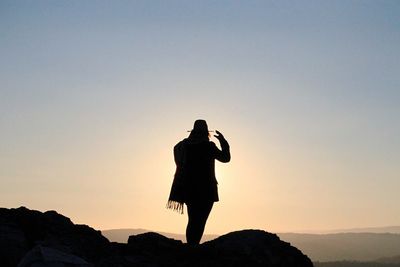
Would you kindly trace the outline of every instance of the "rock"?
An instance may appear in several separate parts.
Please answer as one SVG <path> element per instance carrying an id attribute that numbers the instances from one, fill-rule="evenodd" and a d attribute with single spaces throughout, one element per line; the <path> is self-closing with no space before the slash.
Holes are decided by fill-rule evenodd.
<path id="1" fill-rule="evenodd" d="M 287 243 L 282 241 L 274 234 L 259 230 L 244 230 L 230 233 L 204 243 L 198 246 L 190 246 L 181 242 L 153 232 L 130 236 L 127 244 L 110 242 L 97 231 L 86 225 L 76 225 L 68 218 L 54 211 L 40 212 L 21 207 L 16 209 L 8 209 L 0 208 L 0 267 L 15 267 L 19 263 L 20 267 L 35 266 L 30 264 L 34 262 L 40 264 L 35 259 L 39 259 L 41 266 L 76 266 L 119 267 L 196 267 L 204 266 L 211 267 L 221 266 L 226 267 L 246 266 L 251 267 L 309 267 L 314 266 L 309 258 L 299 250 Z"/>
<path id="2" fill-rule="evenodd" d="M 143 233 L 145 234 L 134 235 L 129 237 L 127 246 L 125 252 L 125 258 L 129 264 L 134 264 L 133 266 L 139 264 L 139 266 L 179 266 L 179 259 L 182 259 L 184 250 L 184 244 L 180 241 L 168 238 L 155 232 Z"/>
<path id="3" fill-rule="evenodd" d="M 232 232 L 222 236 L 214 240 L 205 243 L 202 245 L 210 251 L 208 259 L 210 261 L 210 266 L 243 266 L 244 263 L 247 266 L 285 266 L 308 267 L 313 265 L 310 259 L 299 250 L 288 243 L 281 241 L 277 235 L 260 230 L 241 230 L 243 231 Z M 211 264 L 213 262 L 217 262 L 218 260 L 221 264 L 215 265 Z"/>
<path id="4" fill-rule="evenodd" d="M 224 235 L 214 240 L 207 242 L 196 247 L 191 247 L 179 241 L 165 237 L 155 233 L 146 233 L 129 237 L 127 249 L 125 255 L 129 262 L 134 266 L 192 266 L 223 267 L 249 266 L 304 267 L 312 267 L 313 265 L 310 259 L 299 250 L 288 243 L 281 241 L 277 235 L 259 230 L 243 230 Z"/>
<path id="5" fill-rule="evenodd" d="M 97 231 L 85 225 L 76 225 L 72 223 L 70 219 L 53 211 L 41 212 L 21 207 L 16 209 L 8 209 L 0 208 L 0 230 L 2 233 L 0 237 L 0 244 L 1 266 L 10 266 L 15 267 L 24 255 L 30 250 L 37 245 L 41 245 L 59 250 L 63 252 L 81 257 L 91 263 L 95 263 L 108 254 L 110 243 L 106 238 L 102 236 L 100 231 Z"/>
<path id="6" fill-rule="evenodd" d="M 53 266 L 62 267 L 92 267 L 94 266 L 88 263 L 84 260 L 74 255 L 68 254 L 58 250 L 38 245 L 28 252 L 20 262 L 17 267 L 49 267 Z"/>
<path id="7" fill-rule="evenodd" d="M 23 231 L 16 226 L 11 224 L 0 224 L 0 266 L 16 266 L 19 261 L 29 249 L 27 240 Z"/>

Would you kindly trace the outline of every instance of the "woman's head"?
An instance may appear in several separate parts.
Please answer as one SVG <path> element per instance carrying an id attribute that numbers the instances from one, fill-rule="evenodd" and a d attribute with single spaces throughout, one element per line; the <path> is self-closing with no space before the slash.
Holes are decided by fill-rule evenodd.
<path id="1" fill-rule="evenodd" d="M 208 140 L 210 136 L 209 133 L 207 124 L 205 120 L 199 119 L 195 121 L 194 124 L 193 128 L 189 136 L 191 138 L 202 139 L 206 139 Z"/>

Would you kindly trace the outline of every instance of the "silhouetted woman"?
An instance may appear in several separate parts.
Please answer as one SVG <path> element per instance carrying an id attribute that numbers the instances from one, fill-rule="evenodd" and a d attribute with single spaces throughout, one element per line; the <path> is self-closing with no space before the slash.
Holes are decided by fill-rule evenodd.
<path id="1" fill-rule="evenodd" d="M 174 148 L 174 156 L 176 165 L 176 169 L 167 207 L 183 213 L 183 204 L 187 204 L 188 222 L 186 230 L 186 238 L 188 244 L 199 244 L 204 231 L 205 225 L 212 208 L 214 202 L 219 201 L 217 186 L 217 181 L 215 175 L 215 159 L 224 162 L 230 162 L 230 152 L 228 143 L 220 132 L 216 131 L 217 135 L 213 135 L 220 141 L 221 151 L 213 142 L 209 141 L 209 133 L 207 124 L 205 120 L 196 120 L 193 129 L 190 133 L 189 137 L 178 143 Z"/>

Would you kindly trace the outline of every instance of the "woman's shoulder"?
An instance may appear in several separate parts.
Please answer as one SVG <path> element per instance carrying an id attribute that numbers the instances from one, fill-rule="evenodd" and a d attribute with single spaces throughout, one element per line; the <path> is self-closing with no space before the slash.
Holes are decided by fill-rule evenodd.
<path id="1" fill-rule="evenodd" d="M 175 148 L 182 147 L 189 147 L 193 146 L 198 147 L 208 147 L 212 148 L 216 147 L 216 145 L 213 141 L 205 140 L 191 140 L 190 138 L 186 138 L 182 140 L 175 145 Z"/>
<path id="2" fill-rule="evenodd" d="M 185 139 L 182 140 L 177 143 L 174 147 L 174 148 L 178 148 L 183 146 L 183 144 L 184 146 L 187 141 L 186 137 Z"/>

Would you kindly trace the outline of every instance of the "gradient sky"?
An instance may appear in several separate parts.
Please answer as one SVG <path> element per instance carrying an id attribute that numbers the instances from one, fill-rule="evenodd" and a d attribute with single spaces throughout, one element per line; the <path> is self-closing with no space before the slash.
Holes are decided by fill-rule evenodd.
<path id="1" fill-rule="evenodd" d="M 232 161 L 228 164 L 216 164 L 221 201 L 215 205 L 205 231 L 218 234 L 245 228 L 259 228 L 271 231 L 300 231 L 375 226 L 400 225 L 399 187 L 400 179 L 400 1 L 177 1 L 0 1 L 0 207 L 25 206 L 43 211 L 53 209 L 68 216 L 76 223 L 86 223 L 98 229 L 123 228 L 139 228 L 184 233 L 187 218 L 165 208 L 174 171 L 172 147 L 187 135 L 195 119 L 206 118 L 210 129 L 219 129 L 231 144 Z"/>

